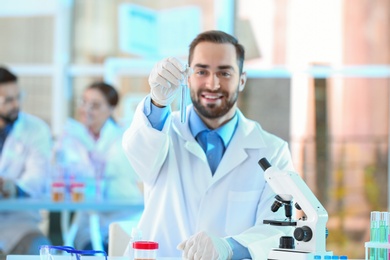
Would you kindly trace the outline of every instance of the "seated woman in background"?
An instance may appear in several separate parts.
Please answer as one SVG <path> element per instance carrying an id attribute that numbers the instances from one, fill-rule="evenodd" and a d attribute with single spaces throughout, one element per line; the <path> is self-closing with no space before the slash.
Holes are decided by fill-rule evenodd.
<path id="1" fill-rule="evenodd" d="M 71 182 L 85 182 L 85 193 L 86 199 L 126 199 L 138 202 L 144 201 L 138 179 L 127 159 L 122 149 L 121 142 L 123 131 L 122 127 L 117 124 L 113 118 L 113 112 L 119 101 L 119 95 L 113 87 L 103 82 L 96 82 L 84 90 L 80 108 L 80 122 L 70 119 L 66 123 L 63 134 L 57 141 L 55 151 L 57 168 L 61 169 L 61 178 L 65 178 Z M 132 220 L 137 221 L 140 214 L 134 216 L 128 211 L 114 212 L 99 212 L 100 230 L 103 240 L 103 247 L 107 252 L 108 230 L 109 224 L 115 221 Z M 74 246 L 78 249 L 91 249 L 91 242 L 89 226 L 89 217 L 88 212 L 76 212 L 74 220 L 78 226 Z"/>

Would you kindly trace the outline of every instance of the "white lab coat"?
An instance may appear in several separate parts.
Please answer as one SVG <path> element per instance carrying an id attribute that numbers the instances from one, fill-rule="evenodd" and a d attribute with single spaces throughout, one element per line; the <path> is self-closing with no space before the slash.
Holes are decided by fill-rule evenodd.
<path id="1" fill-rule="evenodd" d="M 66 124 L 64 129 L 64 133 L 55 147 L 63 152 L 61 156 L 62 164 L 65 164 L 75 172 L 76 178 L 81 177 L 94 177 L 93 167 L 93 163 L 90 159 L 90 154 L 95 153 L 102 155 L 105 160 L 105 170 L 104 174 L 105 184 L 105 188 L 103 191 L 103 197 L 111 199 L 128 199 L 138 203 L 143 203 L 143 197 L 142 192 L 139 187 L 140 182 L 129 163 L 124 153 L 121 143 L 123 129 L 113 122 L 111 119 L 106 121 L 101 130 L 99 139 L 95 141 L 84 125 L 70 118 Z M 111 222 L 123 220 L 131 220 L 140 216 L 133 216 L 127 211 L 119 212 L 105 212 L 99 213 L 100 227 L 100 231 L 103 238 L 108 237 L 108 227 Z M 77 218 L 79 228 L 76 235 L 75 242 L 76 247 L 80 248 L 85 246 L 90 240 L 89 225 L 89 214 L 86 212 L 79 212 Z"/>
<path id="2" fill-rule="evenodd" d="M 263 171 L 257 163 L 261 158 L 266 157 L 271 164 L 282 169 L 293 170 L 291 158 L 287 143 L 263 130 L 258 123 L 246 119 L 238 109 L 238 127 L 213 177 L 204 152 L 192 135 L 187 123 L 181 124 L 179 112 L 173 112 L 167 119 L 162 131 L 154 129 L 143 112 L 144 101 L 138 106 L 131 126 L 124 134 L 123 143 L 127 156 L 136 171 L 144 182 L 145 195 L 145 209 L 140 221 L 139 226 L 143 233 L 143 239 L 151 240 L 159 242 L 159 256 L 180 256 L 182 252 L 175 248 L 181 242 L 197 232 L 204 230 L 221 237 L 232 237 L 248 248 L 253 259 L 265 260 L 271 247 L 278 247 L 280 235 L 291 232 L 290 228 L 277 228 L 267 225 L 262 225 L 264 219 L 284 218 L 284 210 L 279 210 L 276 214 L 271 212 L 270 207 L 274 201 L 274 193 L 264 180 Z M 188 106 L 187 113 L 192 110 L 191 106 Z"/>
<path id="3" fill-rule="evenodd" d="M 19 116 L 5 142 L 0 158 L 0 177 L 16 180 L 17 185 L 30 195 L 33 198 L 39 198 L 43 196 L 47 179 L 49 175 L 50 164 L 51 146 L 52 141 L 50 129 L 46 123 L 37 117 L 20 112 Z M 15 246 L 22 237 L 31 232 L 40 231 L 38 226 L 41 219 L 40 215 L 38 211 L 16 211 L 14 212 L 0 212 L 0 241 L 3 251 L 8 252 Z"/>

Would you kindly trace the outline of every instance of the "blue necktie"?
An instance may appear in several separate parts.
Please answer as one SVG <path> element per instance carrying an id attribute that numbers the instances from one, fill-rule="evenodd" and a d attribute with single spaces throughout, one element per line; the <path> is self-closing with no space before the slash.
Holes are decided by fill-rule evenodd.
<path id="1" fill-rule="evenodd" d="M 224 147 L 223 142 L 218 133 L 210 131 L 205 131 L 201 133 L 207 138 L 202 139 L 206 141 L 206 144 L 205 151 L 210 168 L 213 176 L 221 160 L 223 155 Z"/>

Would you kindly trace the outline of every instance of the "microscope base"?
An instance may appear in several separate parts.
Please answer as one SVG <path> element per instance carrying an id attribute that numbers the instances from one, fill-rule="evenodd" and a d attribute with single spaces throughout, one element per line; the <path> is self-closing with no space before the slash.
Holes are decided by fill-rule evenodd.
<path id="1" fill-rule="evenodd" d="M 332 255 L 334 254 L 332 252 L 318 253 L 313 253 L 295 250 L 293 249 L 274 249 L 270 251 L 270 252 L 267 259 L 270 260 L 313 260 L 315 255 L 320 255 L 322 259 L 325 255 L 333 256 Z"/>

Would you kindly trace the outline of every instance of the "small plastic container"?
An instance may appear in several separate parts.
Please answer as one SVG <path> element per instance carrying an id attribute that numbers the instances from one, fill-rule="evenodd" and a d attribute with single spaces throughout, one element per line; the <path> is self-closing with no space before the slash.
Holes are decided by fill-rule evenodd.
<path id="1" fill-rule="evenodd" d="M 63 182 L 53 182 L 51 186 L 51 195 L 52 201 L 57 202 L 59 202 L 64 201 L 65 197 L 65 183 Z"/>
<path id="2" fill-rule="evenodd" d="M 156 260 L 157 256 L 158 247 L 158 243 L 157 242 L 147 241 L 134 241 L 133 244 L 134 256 L 134 260 Z"/>
<path id="3" fill-rule="evenodd" d="M 131 233 L 130 239 L 125 251 L 124 256 L 128 257 L 128 259 L 132 259 L 134 258 L 134 254 L 133 243 L 137 241 L 141 241 L 142 239 L 142 231 L 136 227 L 133 227 Z"/>
<path id="4" fill-rule="evenodd" d="M 79 202 L 84 201 L 85 186 L 84 183 L 80 182 L 72 182 L 71 185 L 71 200 L 74 202 Z"/>

